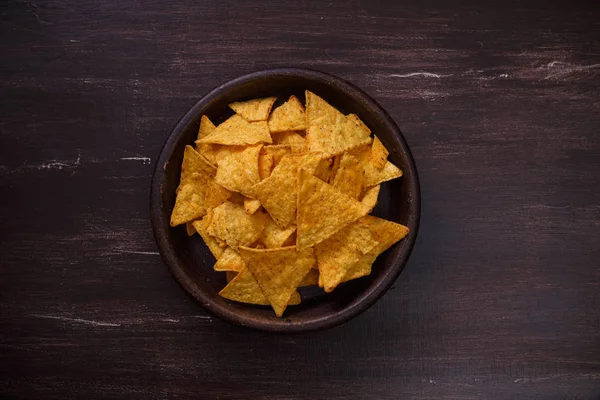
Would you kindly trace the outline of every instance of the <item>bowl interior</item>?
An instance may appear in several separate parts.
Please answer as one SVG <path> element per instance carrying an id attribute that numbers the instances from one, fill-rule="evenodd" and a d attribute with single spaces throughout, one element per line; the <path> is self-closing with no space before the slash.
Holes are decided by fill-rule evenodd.
<path id="1" fill-rule="evenodd" d="M 200 100 L 179 123 L 168 139 L 159 158 L 153 179 L 151 212 L 154 231 L 160 251 L 173 274 L 186 291 L 210 311 L 231 322 L 264 330 L 291 332 L 320 329 L 341 323 L 367 308 L 389 288 L 403 268 L 410 253 L 417 233 L 419 214 L 419 195 L 418 180 L 412 156 L 398 128 L 387 114 L 368 96 L 352 85 L 339 79 L 316 71 L 289 69 L 264 71 L 238 78 L 219 87 Z M 288 307 L 283 318 L 277 318 L 270 307 L 258 306 L 236 303 L 222 298 L 217 294 L 226 284 L 225 274 L 212 269 L 215 260 L 198 234 L 188 238 L 183 225 L 172 229 L 169 225 L 169 218 L 175 202 L 175 193 L 179 180 L 184 147 L 193 143 L 197 135 L 200 116 L 206 114 L 216 125 L 233 114 L 227 105 L 232 102 L 267 96 L 277 96 L 279 105 L 294 93 L 304 104 L 304 90 L 313 91 L 345 114 L 354 113 L 376 134 L 390 152 L 389 159 L 403 170 L 404 176 L 400 179 L 382 184 L 379 201 L 372 214 L 407 226 L 412 230 L 407 237 L 378 257 L 370 276 L 342 284 L 332 293 L 326 294 L 317 288 L 302 288 L 303 301 L 301 305 Z"/>

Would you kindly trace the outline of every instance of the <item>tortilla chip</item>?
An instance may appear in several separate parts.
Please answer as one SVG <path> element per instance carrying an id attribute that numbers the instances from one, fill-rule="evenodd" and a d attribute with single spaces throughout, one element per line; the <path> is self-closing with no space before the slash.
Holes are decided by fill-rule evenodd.
<path id="1" fill-rule="evenodd" d="M 244 208 L 247 214 L 254 214 L 261 206 L 261 204 L 259 200 L 257 200 L 249 198 L 244 198 Z"/>
<path id="2" fill-rule="evenodd" d="M 244 262 L 237 252 L 230 247 L 226 247 L 221 256 L 214 265 L 213 270 L 223 272 L 228 271 L 232 271 L 239 272 L 246 267 Z"/>
<path id="3" fill-rule="evenodd" d="M 196 232 L 195 228 L 193 227 L 193 223 L 192 221 L 188 221 L 185 226 L 187 235 L 189 236 L 193 236 Z"/>
<path id="4" fill-rule="evenodd" d="M 259 154 L 263 145 L 256 145 L 247 147 L 229 147 L 223 151 L 223 155 L 218 164 L 215 180 L 217 183 L 231 191 L 240 192 L 246 194 L 249 188 L 260 181 L 258 162 Z"/>
<path id="5" fill-rule="evenodd" d="M 301 169 L 298 185 L 297 222 L 297 249 L 301 250 L 311 247 L 319 243 L 338 232 L 346 226 L 367 214 L 369 210 L 367 206 L 348 196 L 332 186 L 313 176 L 305 170 Z"/>
<path id="6" fill-rule="evenodd" d="M 261 153 L 265 155 L 270 155 L 273 157 L 273 161 L 272 170 L 279 164 L 282 158 L 286 155 L 291 154 L 291 147 L 288 145 L 267 145 L 262 148 Z"/>
<path id="7" fill-rule="evenodd" d="M 375 136 L 373 142 L 371 150 L 371 158 L 373 165 L 377 168 L 382 169 L 386 164 L 389 153 L 388 151 L 378 138 L 379 137 Z"/>
<path id="8" fill-rule="evenodd" d="M 199 140 L 211 133 L 216 127 L 212 122 L 206 115 L 202 115 L 199 126 L 199 132 L 198 130 L 197 140 Z"/>
<path id="9" fill-rule="evenodd" d="M 403 173 L 400 169 L 390 162 L 388 160 L 383 168 L 384 169 L 379 169 L 370 163 L 364 165 L 365 174 L 364 181 L 364 187 L 370 187 L 394 179 L 401 177 Z"/>
<path id="10" fill-rule="evenodd" d="M 216 167 L 212 164 L 204 157 L 197 152 L 192 146 L 187 145 L 185 148 L 181 169 L 180 185 L 190 177 L 192 173 L 196 172 L 204 176 L 214 177 L 216 172 Z"/>
<path id="11" fill-rule="evenodd" d="M 307 119 L 306 138 L 309 151 L 315 151 L 333 155 L 341 154 L 345 151 L 361 145 L 371 143 L 370 131 L 356 115 L 352 114 L 345 116 L 318 96 L 306 90 L 307 106 L 306 111 Z"/>
<path id="12" fill-rule="evenodd" d="M 230 108 L 247 121 L 266 121 L 269 117 L 272 107 L 276 100 L 276 97 L 267 97 L 269 98 L 254 99 L 242 102 L 236 102 L 229 104 Z"/>
<path id="13" fill-rule="evenodd" d="M 262 291 L 258 283 L 250 271 L 245 267 L 241 272 L 237 273 L 230 271 L 227 272 L 227 279 L 228 285 L 218 293 L 219 295 L 230 300 L 249 304 L 264 305 L 270 305 L 268 300 Z M 296 305 L 301 303 L 301 296 L 296 290 L 290 298 L 288 305 Z M 233 282 L 234 278 L 237 281 Z"/>
<path id="14" fill-rule="evenodd" d="M 346 275 L 342 280 L 343 282 L 371 274 L 372 264 L 379 255 L 406 236 L 409 232 L 409 228 L 403 225 L 390 221 L 369 215 L 357 221 L 358 224 L 368 227 L 374 240 L 378 243 L 370 252 L 366 254 L 356 263 L 348 271 Z"/>
<path id="15" fill-rule="evenodd" d="M 309 153 L 305 155 L 290 155 L 283 157 L 282 161 L 273 171 L 269 177 L 250 188 L 248 194 L 259 201 L 279 226 L 280 228 L 284 229 L 294 222 L 296 214 L 297 184 L 298 168 L 305 166 L 311 170 L 315 169 L 321 159 L 321 155 L 314 153 Z"/>
<path id="16" fill-rule="evenodd" d="M 267 217 L 264 213 L 259 211 L 251 215 L 247 214 L 242 206 L 241 206 L 228 201 L 213 210 L 212 216 L 208 230 L 209 234 L 224 241 L 235 250 L 240 246 L 249 246 L 259 239 L 266 223 Z"/>
<path id="17" fill-rule="evenodd" d="M 196 230 L 200 235 L 211 252 L 215 258 L 215 259 L 219 259 L 222 255 L 224 251 L 224 248 L 220 246 L 218 242 L 215 238 L 208 234 L 208 228 L 210 224 L 212 217 L 212 210 L 209 210 L 206 216 L 200 220 L 194 221 L 193 225 Z"/>
<path id="18" fill-rule="evenodd" d="M 285 103 L 272 111 L 268 121 L 270 131 L 273 133 L 295 130 L 304 130 L 306 127 L 304 108 L 296 96 L 292 95 Z"/>
<path id="19" fill-rule="evenodd" d="M 258 165 L 259 172 L 259 176 L 261 181 L 268 177 L 271 173 L 273 168 L 273 154 L 259 154 Z"/>
<path id="20" fill-rule="evenodd" d="M 309 249 L 299 252 L 293 247 L 259 250 L 245 247 L 241 247 L 239 251 L 249 270 L 251 271 L 263 292 L 269 301 L 277 316 L 282 316 L 293 294 L 306 274 L 310 271 L 315 262 L 313 249 Z"/>
<path id="21" fill-rule="evenodd" d="M 199 218 L 206 214 L 206 209 L 204 204 L 206 188 L 210 177 L 193 171 L 191 175 L 186 175 L 186 179 L 178 186 L 175 204 L 171 216 L 170 225 L 173 227 Z"/>
<path id="22" fill-rule="evenodd" d="M 373 238 L 368 226 L 354 222 L 322 242 L 315 246 L 315 250 L 319 272 L 319 286 L 323 287 L 326 292 L 331 292 L 340 283 L 352 266 L 356 263 L 366 254 L 376 247 L 378 243 Z"/>
<path id="23" fill-rule="evenodd" d="M 296 244 L 297 237 L 296 233 L 296 229 L 281 246 L 282 247 L 295 246 Z"/>
<path id="24" fill-rule="evenodd" d="M 325 182 L 328 182 L 332 174 L 333 158 L 326 155 L 321 155 L 321 158 L 317 165 L 312 169 L 310 165 L 304 165 L 303 168 L 318 178 Z M 322 154 L 320 153 L 308 153 L 311 154 Z"/>
<path id="25" fill-rule="evenodd" d="M 313 286 L 318 284 L 319 278 L 319 273 L 318 269 L 311 268 L 311 269 L 303 279 L 300 284 L 299 287 Z"/>
<path id="26" fill-rule="evenodd" d="M 346 119 L 343 114 L 317 95 L 307 90 L 305 91 L 306 99 L 306 130 L 311 126 L 336 126 Z"/>
<path id="27" fill-rule="evenodd" d="M 378 201 L 378 197 L 380 192 L 381 185 L 377 185 L 369 188 L 365 191 L 363 197 L 362 196 L 361 203 L 362 203 L 368 207 L 369 207 L 369 214 L 374 209 Z"/>
<path id="28" fill-rule="evenodd" d="M 331 185 L 335 187 L 342 192 L 355 199 L 359 199 L 362 191 L 364 176 L 364 170 L 358 159 L 346 152 L 341 156 L 336 173 L 332 180 Z"/>
<path id="29" fill-rule="evenodd" d="M 292 131 L 286 131 L 278 134 L 274 137 L 274 143 L 281 145 L 286 145 L 290 146 L 292 153 L 304 153 L 307 149 L 307 143 L 304 137 L 296 132 Z"/>
<path id="30" fill-rule="evenodd" d="M 261 237 L 261 241 L 266 248 L 278 248 L 283 247 L 286 242 L 290 237 L 296 231 L 296 227 L 293 225 L 285 229 L 281 229 L 275 222 L 271 217 L 269 217 L 266 224 Z M 291 245 L 295 244 L 294 240 Z"/>
<path id="31" fill-rule="evenodd" d="M 234 115 L 218 126 L 209 134 L 201 139 L 197 140 L 197 144 L 207 143 L 227 145 L 238 145 L 243 146 L 248 145 L 252 145 L 260 143 L 272 143 L 272 139 L 269 131 L 267 121 L 253 122 L 249 122 L 238 115 Z"/>

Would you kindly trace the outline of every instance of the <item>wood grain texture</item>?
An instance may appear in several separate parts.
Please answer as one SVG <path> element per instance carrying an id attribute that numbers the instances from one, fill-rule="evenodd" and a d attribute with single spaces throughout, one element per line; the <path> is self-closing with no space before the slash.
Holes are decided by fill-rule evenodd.
<path id="1" fill-rule="evenodd" d="M 0 87 L 2 110 L 0 126 L 0 395 L 9 398 L 125 398 L 290 399 L 294 398 L 453 399 L 599 399 L 600 392 L 600 8 L 592 3 L 535 2 L 472 3 L 368 1 L 332 2 L 310 1 L 135 1 L 56 1 L 10 1 L 0 4 Z M 207 91 L 226 80 L 251 71 L 280 66 L 312 67 L 340 76 L 369 92 L 397 121 L 412 148 L 420 172 L 423 210 L 419 240 L 407 267 L 392 290 L 367 312 L 340 327 L 314 334 L 279 336 L 237 328 L 210 317 L 180 290 L 163 265 L 153 240 L 148 214 L 150 173 L 166 135 L 188 108 Z"/>

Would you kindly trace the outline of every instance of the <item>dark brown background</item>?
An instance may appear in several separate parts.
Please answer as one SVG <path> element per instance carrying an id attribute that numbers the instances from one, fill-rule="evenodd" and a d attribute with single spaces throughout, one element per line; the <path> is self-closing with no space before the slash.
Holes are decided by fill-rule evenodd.
<path id="1" fill-rule="evenodd" d="M 367 1 L 334 2 L 312 1 L 85 1 L 7 1 L 0 7 L 0 265 L 0 393 L 10 398 L 153 398 L 284 399 L 306 398 L 439 399 L 599 399 L 600 387 L 600 9 L 592 2 L 567 5 L 562 2 L 474 3 Z M 218 84 L 245 73 L 276 66 L 313 67 L 342 77 L 364 89 L 384 106 L 402 128 L 416 158 L 422 184 L 422 224 L 419 238 L 408 266 L 395 285 L 373 308 L 346 324 L 324 332 L 284 337 L 237 328 L 212 317 L 183 293 L 164 267 L 154 242 L 148 216 L 150 174 L 162 144 L 174 124 L 199 97 Z"/>

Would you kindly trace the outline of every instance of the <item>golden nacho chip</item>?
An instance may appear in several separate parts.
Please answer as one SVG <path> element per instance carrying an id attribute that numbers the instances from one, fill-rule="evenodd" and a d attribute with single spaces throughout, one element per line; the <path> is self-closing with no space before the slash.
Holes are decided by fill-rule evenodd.
<path id="1" fill-rule="evenodd" d="M 368 207 L 369 207 L 369 214 L 374 209 L 377 204 L 381 186 L 380 185 L 376 185 L 369 188 L 365 191 L 363 196 L 361 200 L 361 204 L 362 203 Z"/>
<path id="2" fill-rule="evenodd" d="M 216 259 L 219 259 L 222 255 L 224 251 L 224 248 L 220 246 L 218 242 L 215 238 L 208 234 L 208 228 L 210 224 L 212 217 L 212 210 L 209 210 L 208 214 L 201 219 L 193 222 L 193 226 L 200 235 L 204 241 L 210 251 Z"/>
<path id="3" fill-rule="evenodd" d="M 230 108 L 247 121 L 266 121 L 269 117 L 272 107 L 276 100 L 276 97 L 267 97 L 269 98 L 254 99 L 242 102 L 236 102 L 229 104 Z"/>
<path id="4" fill-rule="evenodd" d="M 189 236 L 193 236 L 196 232 L 195 228 L 193 226 L 193 221 L 188 221 L 185 226 L 187 235 Z"/>
<path id="5" fill-rule="evenodd" d="M 239 251 L 248 268 L 252 273 L 275 312 L 277 316 L 282 316 L 289 302 L 292 295 L 296 290 L 300 283 L 313 266 L 315 261 L 313 249 L 308 249 L 300 252 L 296 251 L 295 247 L 291 247 L 276 249 L 267 249 L 261 250 L 244 247 L 240 247 Z"/>
<path id="6" fill-rule="evenodd" d="M 216 127 L 212 122 L 206 115 L 202 115 L 199 126 L 199 132 L 198 130 L 197 140 L 199 140 L 211 133 Z"/>
<path id="7" fill-rule="evenodd" d="M 287 102 L 273 110 L 268 121 L 270 131 L 274 133 L 297 130 L 304 130 L 306 127 L 304 108 L 296 96 L 291 95 Z"/>
<path id="8" fill-rule="evenodd" d="M 272 171 L 274 162 L 272 154 L 259 154 L 258 165 L 259 172 L 259 176 L 261 181 L 270 176 Z"/>
<path id="9" fill-rule="evenodd" d="M 296 244 L 297 237 L 296 233 L 296 229 L 281 246 L 282 247 L 295 246 Z"/>
<path id="10" fill-rule="evenodd" d="M 368 207 L 343 193 L 334 187 L 313 176 L 302 168 L 299 174 L 297 208 L 297 250 L 303 250 L 321 242 L 368 213 Z"/>
<path id="11" fill-rule="evenodd" d="M 226 247 L 221 256 L 214 265 L 213 268 L 216 271 L 224 272 L 229 271 L 239 272 L 246 267 L 244 262 L 237 252 L 230 247 Z"/>
<path id="12" fill-rule="evenodd" d="M 362 191 L 364 176 L 364 171 L 358 159 L 346 152 L 341 156 L 336 173 L 332 180 L 331 185 L 335 187 L 342 192 L 355 199 L 359 198 Z"/>
<path id="13" fill-rule="evenodd" d="M 292 225 L 290 227 L 283 229 L 280 228 L 271 217 L 269 217 L 266 224 L 261 236 L 261 241 L 266 248 L 277 248 L 284 247 L 285 242 L 292 236 L 296 229 L 296 227 Z"/>
<path id="14" fill-rule="evenodd" d="M 318 163 L 314 168 L 309 164 L 304 165 L 303 168 L 316 177 L 320 179 L 325 182 L 328 182 L 332 174 L 333 158 L 327 156 L 320 153 L 306 153 L 309 154 L 321 154 L 321 158 Z"/>
<path id="15" fill-rule="evenodd" d="M 180 185 L 186 181 L 186 179 L 190 177 L 192 173 L 198 173 L 207 177 L 215 177 L 216 167 L 200 154 L 191 146 L 188 145 L 185 147 L 181 170 Z"/>
<path id="16" fill-rule="evenodd" d="M 323 287 L 326 292 L 331 292 L 342 280 L 353 265 L 359 261 L 361 257 L 368 253 L 377 246 L 377 242 L 373 238 L 368 226 L 354 222 L 330 237 L 315 246 L 315 250 L 319 272 L 319 286 Z"/>
<path id="17" fill-rule="evenodd" d="M 207 143 L 227 145 L 237 145 L 239 146 L 252 145 L 260 143 L 272 143 L 272 139 L 269 131 L 267 121 L 251 122 L 247 121 L 239 115 L 234 115 L 218 126 L 209 134 L 201 139 L 197 140 L 197 144 Z"/>
<path id="18" fill-rule="evenodd" d="M 237 273 L 229 271 L 226 273 L 227 281 L 230 284 L 223 289 L 218 294 L 230 300 L 251 304 L 262 305 L 269 305 L 269 302 L 251 272 L 245 267 L 241 272 Z M 288 305 L 297 305 L 301 303 L 301 296 L 296 290 L 290 298 Z M 235 278 L 239 279 L 235 282 L 232 282 Z"/>
<path id="19" fill-rule="evenodd" d="M 298 168 L 305 166 L 309 169 L 314 171 L 321 159 L 321 155 L 314 153 L 308 153 L 305 155 L 290 155 L 283 157 L 281 163 L 274 169 L 269 177 L 251 187 L 248 193 L 250 196 L 260 201 L 262 205 L 269 213 L 276 223 L 283 229 L 287 227 L 294 222 L 296 214 L 297 184 Z"/>
<path id="20" fill-rule="evenodd" d="M 267 217 L 263 212 L 259 211 L 251 215 L 247 214 L 242 206 L 241 206 L 228 201 L 213 209 L 212 217 L 208 229 L 209 234 L 224 241 L 235 250 L 240 246 L 249 246 L 259 239 L 266 223 Z"/>
<path id="21" fill-rule="evenodd" d="M 261 204 L 259 200 L 257 200 L 245 197 L 244 200 L 244 208 L 247 214 L 254 214 L 261 206 Z"/>
<path id="22" fill-rule="evenodd" d="M 296 132 L 292 131 L 287 131 L 277 134 L 274 138 L 274 143 L 280 145 L 286 145 L 290 146 L 292 153 L 302 153 L 306 151 L 307 147 L 307 143 L 304 137 Z"/>
<path id="23" fill-rule="evenodd" d="M 241 147 L 233 146 L 228 148 L 222 152 L 222 157 L 219 161 L 215 179 L 217 183 L 231 191 L 240 192 L 246 194 L 249 188 L 260 181 L 258 164 L 259 154 L 263 145 L 254 145 L 256 146 Z"/>
<path id="24" fill-rule="evenodd" d="M 368 275 L 370 274 L 372 264 L 378 256 L 397 242 L 404 238 L 409 232 L 409 228 L 403 225 L 391 221 L 368 215 L 357 221 L 357 223 L 368 228 L 377 244 L 370 252 L 366 254 L 354 265 L 349 269 L 346 275 L 343 279 L 344 282 L 353 279 Z"/>
<path id="25" fill-rule="evenodd" d="M 339 111 L 328 103 L 323 99 L 315 94 L 307 90 L 305 91 L 306 99 L 306 129 L 311 126 L 337 126 L 345 120 L 345 116 Z"/>
<path id="26" fill-rule="evenodd" d="M 266 155 L 271 155 L 273 159 L 272 170 L 278 165 L 283 157 L 287 155 L 291 154 L 291 147 L 288 145 L 267 145 L 262 148 L 261 154 Z"/>
<path id="27" fill-rule="evenodd" d="M 204 205 L 206 187 L 210 177 L 193 171 L 192 175 L 187 175 L 185 181 L 182 181 L 177 190 L 175 204 L 171 216 L 170 225 L 173 227 L 199 218 L 206 214 L 206 209 Z"/>
<path id="28" fill-rule="evenodd" d="M 401 177 L 403 173 L 400 169 L 390 162 L 388 160 L 382 169 L 377 168 L 372 164 L 368 164 L 364 166 L 365 171 L 364 186 L 367 187 L 373 186 L 394 179 Z"/>
<path id="29" fill-rule="evenodd" d="M 311 268 L 311 270 L 309 271 L 301 282 L 299 286 L 299 287 L 303 287 L 317 285 L 319 281 L 319 270 L 317 269 Z"/>
<path id="30" fill-rule="evenodd" d="M 388 151 L 378 138 L 379 137 L 375 136 L 373 142 L 371 150 L 371 158 L 373 165 L 377 168 L 382 169 L 386 164 L 389 153 Z"/>

